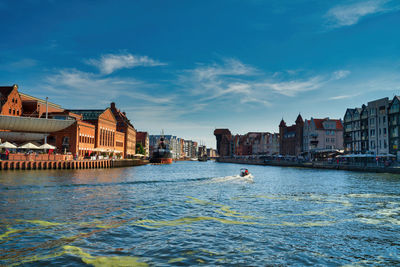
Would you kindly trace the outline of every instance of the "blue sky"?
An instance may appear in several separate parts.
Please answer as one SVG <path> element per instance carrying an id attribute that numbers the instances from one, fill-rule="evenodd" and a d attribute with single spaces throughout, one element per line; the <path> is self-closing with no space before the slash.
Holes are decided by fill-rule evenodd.
<path id="1" fill-rule="evenodd" d="M 400 2 L 396 0 L 314 1 L 293 0 L 287 1 L 263 1 L 259 0 L 237 1 L 56 1 L 0 1 L 0 85 L 18 84 L 21 92 L 44 98 L 48 96 L 50 100 L 67 108 L 105 108 L 113 100 L 120 109 L 125 111 L 137 129 L 157 134 L 163 129 L 165 133 L 196 140 L 215 148 L 214 128 L 229 128 L 232 132 L 241 134 L 251 131 L 277 131 L 282 116 L 290 125 L 300 111 L 304 118 L 317 117 L 342 118 L 347 107 L 354 107 L 375 99 L 400 94 Z"/>

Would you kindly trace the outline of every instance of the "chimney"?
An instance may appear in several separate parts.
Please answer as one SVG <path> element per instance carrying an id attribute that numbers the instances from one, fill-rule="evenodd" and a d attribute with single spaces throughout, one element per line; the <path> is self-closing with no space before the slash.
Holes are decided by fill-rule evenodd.
<path id="1" fill-rule="evenodd" d="M 110 107 L 111 105 L 111 109 L 116 109 L 115 104 L 115 102 L 111 102 L 111 103 Z"/>

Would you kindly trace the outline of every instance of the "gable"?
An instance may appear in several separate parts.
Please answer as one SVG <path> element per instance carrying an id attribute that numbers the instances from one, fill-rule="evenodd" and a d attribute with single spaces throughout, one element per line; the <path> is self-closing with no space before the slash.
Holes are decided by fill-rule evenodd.
<path id="1" fill-rule="evenodd" d="M 116 123 L 117 121 L 110 108 L 108 108 L 98 117 L 104 120 L 106 120 L 111 122 Z"/>

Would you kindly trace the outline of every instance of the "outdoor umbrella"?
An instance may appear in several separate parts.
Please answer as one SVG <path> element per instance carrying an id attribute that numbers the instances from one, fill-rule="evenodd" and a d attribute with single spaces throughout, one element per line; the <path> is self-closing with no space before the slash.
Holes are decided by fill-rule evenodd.
<path id="1" fill-rule="evenodd" d="M 30 143 L 27 143 L 17 148 L 24 149 L 40 149 L 40 148 L 32 143 L 28 142 Z"/>
<path id="2" fill-rule="evenodd" d="M 44 144 L 40 146 L 39 145 L 39 149 L 55 149 L 56 147 L 46 143 L 47 144 Z"/>
<path id="3" fill-rule="evenodd" d="M 18 147 L 14 145 L 13 144 L 8 142 L 3 142 L 5 143 L 0 144 L 0 148 L 14 149 Z"/>

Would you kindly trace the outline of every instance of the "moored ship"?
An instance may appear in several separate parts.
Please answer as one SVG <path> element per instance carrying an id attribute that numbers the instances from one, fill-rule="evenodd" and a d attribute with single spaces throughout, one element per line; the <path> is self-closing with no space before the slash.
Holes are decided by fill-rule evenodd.
<path id="1" fill-rule="evenodd" d="M 165 138 L 161 137 L 157 148 L 153 151 L 152 156 L 150 159 L 150 163 L 165 164 L 170 164 L 173 162 L 172 158 L 172 154 L 170 150 L 165 143 L 164 139 Z"/>

